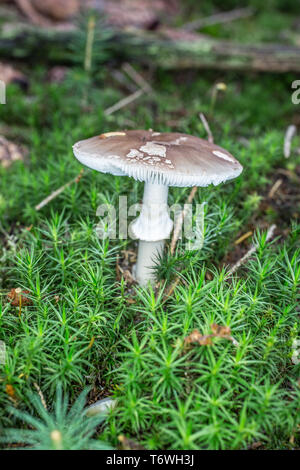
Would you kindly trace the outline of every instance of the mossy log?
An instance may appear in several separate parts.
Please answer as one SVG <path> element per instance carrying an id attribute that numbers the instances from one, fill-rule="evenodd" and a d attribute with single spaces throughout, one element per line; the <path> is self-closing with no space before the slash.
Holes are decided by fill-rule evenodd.
<path id="1" fill-rule="evenodd" d="M 114 31 L 97 29 L 97 42 L 95 49 L 94 64 L 98 65 L 108 60 L 119 61 L 129 61 L 147 65 L 156 66 L 166 69 L 180 69 L 189 68 L 273 72 L 300 72 L 300 47 L 276 44 L 262 44 L 254 45 L 240 44 L 232 41 L 215 39 L 195 33 L 188 33 L 178 30 L 161 29 L 155 32 L 135 31 Z M 74 27 L 66 30 L 41 28 L 23 23 L 1 23 L 0 28 L 0 59 L 22 59 L 30 62 L 39 61 L 45 61 L 49 63 L 78 63 L 80 49 L 84 52 L 85 32 Z"/>

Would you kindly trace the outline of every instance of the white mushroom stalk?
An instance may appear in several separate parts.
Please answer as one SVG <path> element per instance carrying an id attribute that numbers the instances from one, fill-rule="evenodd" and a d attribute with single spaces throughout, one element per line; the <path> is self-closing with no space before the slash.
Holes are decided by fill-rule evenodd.
<path id="1" fill-rule="evenodd" d="M 226 150 L 214 144 L 194 136 L 178 133 L 164 133 L 154 132 L 150 129 L 113 132 L 105 133 L 76 143 L 73 147 L 75 157 L 83 164 L 102 173 L 109 173 L 120 176 L 128 176 L 145 183 L 142 211 L 139 216 L 130 226 L 130 232 L 139 242 L 138 256 L 136 268 L 136 279 L 140 285 L 155 284 L 154 268 L 158 256 L 162 253 L 165 241 L 170 235 L 173 224 L 169 216 L 167 202 L 169 186 L 183 187 L 216 185 L 239 176 L 243 169 L 239 162 Z"/>
<path id="2" fill-rule="evenodd" d="M 155 273 L 153 269 L 156 263 L 157 258 L 162 254 L 164 248 L 165 240 L 169 237 L 173 227 L 173 223 L 169 216 L 167 200 L 168 200 L 168 186 L 160 184 L 150 183 L 145 183 L 142 209 L 138 218 L 131 224 L 130 229 L 132 235 L 139 240 L 138 254 L 135 275 L 137 281 L 140 285 L 144 286 L 149 283 L 154 284 L 155 280 Z"/>

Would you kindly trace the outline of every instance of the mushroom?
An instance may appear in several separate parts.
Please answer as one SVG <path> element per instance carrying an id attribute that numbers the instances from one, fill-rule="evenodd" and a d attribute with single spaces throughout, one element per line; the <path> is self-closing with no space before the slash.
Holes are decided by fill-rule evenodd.
<path id="1" fill-rule="evenodd" d="M 173 227 L 173 223 L 169 216 L 167 203 L 169 186 L 183 187 L 216 185 L 238 176 L 243 169 L 239 162 L 228 152 L 222 148 L 198 137 L 180 133 L 161 133 L 151 131 L 137 130 L 134 131 L 110 132 L 78 142 L 73 147 L 75 157 L 83 164 L 98 171 L 115 175 L 126 175 L 145 183 L 142 209 L 140 215 L 131 225 L 130 229 L 132 234 L 139 239 L 138 255 L 135 275 L 137 282 L 141 285 L 153 284 L 155 279 L 153 268 L 156 257 L 162 253 L 165 241 L 169 237 Z"/>

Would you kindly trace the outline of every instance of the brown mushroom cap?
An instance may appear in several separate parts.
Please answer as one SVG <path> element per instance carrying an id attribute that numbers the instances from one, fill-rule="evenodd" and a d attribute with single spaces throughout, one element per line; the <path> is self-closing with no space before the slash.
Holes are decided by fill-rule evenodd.
<path id="1" fill-rule="evenodd" d="M 115 175 L 125 175 L 130 176 L 140 181 L 183 187 L 192 186 L 206 186 L 212 183 L 216 185 L 227 180 L 235 178 L 241 173 L 243 168 L 237 160 L 228 152 L 222 148 L 203 139 L 186 134 L 178 133 L 162 133 L 150 131 L 137 130 L 135 131 L 124 131 L 107 133 L 78 142 L 73 147 L 75 157 L 83 164 L 98 171 Z"/>

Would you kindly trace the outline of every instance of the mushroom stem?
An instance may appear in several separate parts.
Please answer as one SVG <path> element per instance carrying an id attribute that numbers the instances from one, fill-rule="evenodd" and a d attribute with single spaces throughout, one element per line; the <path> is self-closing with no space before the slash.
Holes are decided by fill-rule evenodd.
<path id="1" fill-rule="evenodd" d="M 162 254 L 164 248 L 165 240 L 162 240 L 150 242 L 139 240 L 138 254 L 136 268 L 135 276 L 136 280 L 140 285 L 145 286 L 150 282 L 151 286 L 155 284 L 155 273 L 153 269 L 155 263 L 158 256 Z"/>
<path id="2" fill-rule="evenodd" d="M 131 225 L 131 231 L 134 236 L 140 240 L 139 244 L 136 268 L 136 279 L 140 285 L 146 285 L 150 282 L 153 286 L 155 279 L 155 274 L 153 270 L 157 258 L 162 252 L 164 247 L 165 239 L 169 237 L 173 227 L 173 223 L 169 216 L 167 203 L 168 195 L 168 186 L 159 184 L 145 183 L 142 209 L 140 215 Z"/>

